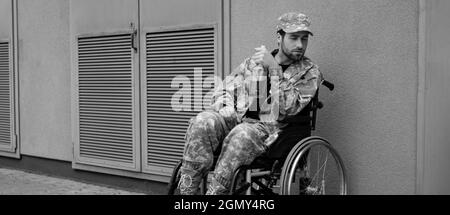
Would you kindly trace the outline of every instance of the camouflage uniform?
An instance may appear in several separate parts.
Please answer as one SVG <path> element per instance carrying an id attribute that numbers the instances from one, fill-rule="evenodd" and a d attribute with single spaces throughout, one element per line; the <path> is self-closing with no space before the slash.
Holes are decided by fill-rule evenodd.
<path id="1" fill-rule="evenodd" d="M 208 173 L 213 165 L 214 155 L 220 153 L 210 188 L 213 187 L 208 194 L 222 194 L 226 193 L 231 184 L 231 179 L 235 170 L 240 166 L 250 164 L 254 159 L 267 150 L 263 143 L 269 134 L 269 129 L 263 123 L 255 121 L 253 122 L 245 122 L 238 124 L 236 120 L 232 120 L 226 121 L 218 112 L 202 112 L 192 119 L 186 135 L 187 144 L 185 148 L 183 163 L 181 170 L 180 190 L 181 194 L 197 194 L 200 183 L 203 177 Z"/>
<path id="2" fill-rule="evenodd" d="M 233 174 L 239 166 L 250 164 L 255 158 L 263 154 L 277 138 L 282 129 L 288 125 L 287 120 L 297 115 L 311 100 L 323 79 L 318 67 L 304 56 L 300 61 L 293 63 L 284 71 L 280 68 L 272 68 L 266 73 L 262 67 L 249 58 L 247 59 L 226 78 L 223 85 L 216 86 L 216 90 L 212 97 L 212 111 L 200 113 L 192 119 L 186 134 L 186 143 L 181 171 L 181 179 L 179 185 L 181 194 L 197 194 L 201 180 L 213 166 L 214 156 L 220 154 L 215 168 L 213 177 L 207 194 L 224 194 L 229 191 Z M 279 18 L 281 28 L 289 30 L 308 30 L 309 20 L 301 16 Z M 259 104 L 260 108 L 259 115 L 260 120 L 247 118 L 245 115 L 249 110 L 253 111 Z M 233 107 L 235 114 L 230 118 L 225 118 L 219 113 L 219 109 Z M 267 85 L 267 80 L 270 80 L 270 93 L 262 93 Z M 286 21 L 297 22 L 297 25 L 289 25 Z"/>

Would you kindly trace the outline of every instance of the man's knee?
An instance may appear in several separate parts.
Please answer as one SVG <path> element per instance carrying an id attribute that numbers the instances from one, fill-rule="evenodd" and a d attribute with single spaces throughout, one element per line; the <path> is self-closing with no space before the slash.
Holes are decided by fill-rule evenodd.
<path id="1" fill-rule="evenodd" d="M 193 118 L 191 123 L 199 124 L 203 125 L 207 125 L 211 123 L 212 122 L 217 121 L 217 116 L 212 112 L 205 111 L 197 114 L 197 116 Z"/>
<path id="2" fill-rule="evenodd" d="M 187 128 L 185 139 L 188 143 L 192 141 L 199 141 L 212 146 L 213 150 L 214 150 L 219 146 L 223 139 L 227 134 L 228 132 L 224 126 L 223 120 L 219 114 L 214 112 L 205 111 L 200 113 L 196 116 L 191 119 L 188 129 Z"/>
<path id="3" fill-rule="evenodd" d="M 188 140 L 192 138 L 192 137 L 196 138 L 200 138 L 207 137 L 212 132 L 214 132 L 214 125 L 216 120 L 214 114 L 215 113 L 207 112 L 201 112 L 191 119 L 189 123 L 189 126 L 186 132 L 185 139 Z M 188 143 L 190 142 L 189 140 Z"/>

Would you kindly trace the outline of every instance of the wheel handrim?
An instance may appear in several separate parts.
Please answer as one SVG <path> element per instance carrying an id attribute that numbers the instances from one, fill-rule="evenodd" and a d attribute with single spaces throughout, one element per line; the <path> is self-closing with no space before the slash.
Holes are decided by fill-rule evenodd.
<path id="1" fill-rule="evenodd" d="M 282 173 L 280 194 L 285 195 L 292 195 L 292 184 L 294 177 L 298 171 L 298 167 L 300 164 L 300 159 L 302 159 L 306 151 L 310 150 L 317 146 L 326 149 L 326 156 L 325 161 L 323 166 L 319 164 L 317 166 L 319 171 L 313 175 L 311 181 L 305 188 L 305 194 L 326 194 L 326 183 L 325 179 L 327 164 L 328 160 L 334 160 L 334 163 L 336 166 L 339 183 L 338 188 L 339 189 L 338 194 L 345 195 L 347 192 L 345 169 L 341 160 L 339 156 L 335 150 L 325 139 L 318 137 L 312 137 L 304 139 L 300 142 L 294 147 L 286 160 Z M 310 170 L 309 165 L 310 167 L 311 162 L 309 160 L 307 163 L 307 171 L 303 174 L 308 174 Z M 315 178 L 317 178 L 315 187 L 310 185 L 314 182 Z M 320 177 L 316 174 L 320 174 L 322 170 L 322 177 L 320 181 L 319 179 Z M 300 177 L 299 181 L 303 180 L 303 178 L 299 176 Z M 304 178 L 308 179 L 309 174 Z M 330 156 L 334 158 L 335 159 L 330 159 Z M 310 156 L 308 154 L 308 159 Z"/>

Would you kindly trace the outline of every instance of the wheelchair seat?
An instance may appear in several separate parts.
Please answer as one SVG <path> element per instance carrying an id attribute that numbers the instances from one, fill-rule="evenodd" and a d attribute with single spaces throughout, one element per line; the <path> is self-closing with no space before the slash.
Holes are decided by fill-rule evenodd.
<path id="1" fill-rule="evenodd" d="M 244 166 L 248 169 L 261 169 L 270 170 L 276 162 L 281 163 L 285 162 L 284 161 L 284 159 L 276 159 L 270 158 L 265 155 L 264 155 L 257 157 L 251 164 Z M 214 164 L 211 168 L 210 171 L 214 171 L 215 165 L 217 164 L 218 156 L 214 156 Z"/>
<path id="2" fill-rule="evenodd" d="M 255 169 L 271 169 L 275 162 L 279 162 L 280 161 L 265 157 L 264 155 L 257 158 L 249 165 L 248 166 Z"/>

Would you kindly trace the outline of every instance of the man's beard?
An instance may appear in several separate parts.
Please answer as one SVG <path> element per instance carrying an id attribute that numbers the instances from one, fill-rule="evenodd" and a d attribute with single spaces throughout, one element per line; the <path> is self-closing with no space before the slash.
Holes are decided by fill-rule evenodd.
<path id="1" fill-rule="evenodd" d="M 299 61 L 303 58 L 304 54 L 304 50 L 302 50 L 302 54 L 296 55 L 292 52 L 288 50 L 287 49 L 284 44 L 284 41 L 283 41 L 281 46 L 281 50 L 285 56 L 287 56 L 290 60 L 295 61 L 293 62 Z"/>

